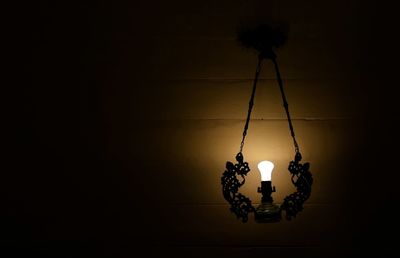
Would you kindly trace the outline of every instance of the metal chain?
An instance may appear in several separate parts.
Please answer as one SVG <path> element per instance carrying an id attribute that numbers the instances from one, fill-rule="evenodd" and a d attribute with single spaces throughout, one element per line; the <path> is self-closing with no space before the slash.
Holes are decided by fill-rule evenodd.
<path id="1" fill-rule="evenodd" d="M 289 111 L 288 105 L 284 91 L 283 84 L 279 70 L 277 62 L 275 58 L 272 58 L 273 63 L 274 63 L 277 79 L 279 86 L 283 102 L 283 105 L 285 109 L 289 125 L 290 131 L 291 131 L 291 135 L 293 139 L 295 150 L 296 154 L 300 152 L 298 144 L 296 140 L 294 130 L 291 119 Z"/>
<path id="2" fill-rule="evenodd" d="M 284 90 L 282 81 L 278 65 L 276 59 L 277 58 L 271 58 L 275 68 L 277 79 L 282 97 L 283 105 L 284 106 L 288 122 L 295 149 L 295 153 L 300 153 L 299 147 L 297 142 L 295 136 L 294 130 L 289 111 L 288 104 Z M 254 100 L 258 79 L 261 69 L 263 58 L 259 55 L 258 62 L 256 69 L 255 78 L 253 84 L 252 92 L 249 104 L 248 112 L 246 122 L 244 128 L 242 140 L 240 146 L 239 154 L 240 153 L 241 153 L 243 149 L 246 136 L 250 120 L 252 109 L 254 105 Z"/>
<path id="3" fill-rule="evenodd" d="M 253 106 L 254 106 L 254 100 L 258 78 L 261 70 L 261 67 L 263 59 L 260 55 L 258 58 L 258 63 L 256 69 L 255 78 L 253 84 L 252 92 L 251 97 L 249 103 L 248 112 L 246 122 L 244 128 L 242 140 L 240 146 L 239 154 L 240 153 L 242 153 L 242 150 L 244 146 L 245 137 L 246 137 L 250 119 Z"/>

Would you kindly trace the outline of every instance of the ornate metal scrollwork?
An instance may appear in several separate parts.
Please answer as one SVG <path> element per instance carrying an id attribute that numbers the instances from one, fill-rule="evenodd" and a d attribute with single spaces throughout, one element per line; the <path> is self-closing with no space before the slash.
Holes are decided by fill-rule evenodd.
<path id="1" fill-rule="evenodd" d="M 298 151 L 295 156 L 295 160 L 290 162 L 288 169 L 292 176 L 291 179 L 292 182 L 296 188 L 296 192 L 292 193 L 285 198 L 283 203 L 280 208 L 286 212 L 286 218 L 289 220 L 296 217 L 297 213 L 303 210 L 303 205 L 306 200 L 310 197 L 311 193 L 311 187 L 313 182 L 313 178 L 311 173 L 309 170 L 310 166 L 309 162 L 302 164 L 300 162 L 302 158 L 301 154 Z"/>
<path id="2" fill-rule="evenodd" d="M 245 183 L 245 177 L 250 170 L 248 162 L 244 162 L 243 154 L 240 151 L 236 156 L 237 163 L 235 164 L 229 161 L 226 164 L 226 169 L 221 178 L 222 189 L 224 198 L 227 200 L 230 205 L 230 210 L 236 214 L 237 218 L 241 218 L 243 222 L 247 222 L 249 213 L 254 211 L 254 207 L 253 207 L 249 198 L 238 192 L 240 187 Z M 237 179 L 237 175 L 241 177 L 242 180 Z"/>
<path id="3" fill-rule="evenodd" d="M 248 214 L 255 211 L 250 199 L 244 195 L 238 192 L 240 187 L 244 185 L 246 176 L 250 170 L 248 162 L 244 162 L 243 154 L 239 152 L 236 157 L 237 163 L 235 164 L 229 161 L 226 164 L 226 169 L 222 175 L 221 180 L 223 195 L 230 205 L 230 210 L 239 218 L 244 222 L 248 222 Z M 293 193 L 284 198 L 284 201 L 280 207 L 280 209 L 285 211 L 286 215 L 286 219 L 290 220 L 295 217 L 299 212 L 303 210 L 303 205 L 310 196 L 313 179 L 311 172 L 309 171 L 310 165 L 308 162 L 302 164 L 300 162 L 302 158 L 301 154 L 297 152 L 294 160 L 289 163 L 288 169 L 292 176 L 291 180 L 296 188 L 296 192 Z M 237 176 L 241 177 L 240 181 Z"/>

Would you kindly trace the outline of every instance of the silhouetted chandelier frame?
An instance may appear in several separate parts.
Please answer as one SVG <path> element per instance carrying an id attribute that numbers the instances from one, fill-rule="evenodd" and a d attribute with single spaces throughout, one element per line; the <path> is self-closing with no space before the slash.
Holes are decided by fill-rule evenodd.
<path id="1" fill-rule="evenodd" d="M 279 208 L 279 212 L 284 211 L 288 220 L 294 218 L 299 212 L 303 210 L 303 205 L 310 196 L 313 179 L 311 172 L 309 171 L 310 163 L 301 163 L 302 157 L 299 147 L 296 140 L 281 77 L 276 59 L 276 55 L 273 50 L 285 44 L 287 38 L 286 33 L 281 29 L 262 25 L 252 29 L 247 29 L 240 31 L 238 39 L 241 44 L 248 48 L 255 49 L 258 53 L 258 61 L 250 99 L 247 117 L 240 146 L 240 150 L 236 156 L 236 164 L 227 161 L 225 170 L 221 179 L 223 196 L 230 205 L 230 210 L 239 218 L 244 222 L 247 222 L 249 213 L 256 211 L 249 198 L 239 192 L 240 187 L 244 185 L 246 180 L 245 178 L 250 171 L 249 163 L 244 161 L 244 157 L 242 152 L 249 124 L 255 96 L 258 78 L 261 71 L 261 67 L 264 60 L 271 60 L 274 65 L 283 103 L 286 113 L 290 131 L 293 139 L 294 147 L 295 151 L 294 160 L 289 163 L 288 169 L 291 176 L 291 180 L 297 191 L 285 197 L 283 202 Z M 275 191 L 275 186 L 270 190 L 269 194 Z M 262 192 L 260 187 L 257 192 Z M 271 202 L 273 197 L 269 197 Z"/>

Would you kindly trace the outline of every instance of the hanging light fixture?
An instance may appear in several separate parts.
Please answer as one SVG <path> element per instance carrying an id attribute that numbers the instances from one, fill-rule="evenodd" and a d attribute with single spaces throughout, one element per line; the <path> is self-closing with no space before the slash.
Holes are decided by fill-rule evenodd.
<path id="1" fill-rule="evenodd" d="M 282 81 L 276 59 L 275 49 L 281 47 L 287 41 L 286 33 L 281 28 L 275 28 L 265 25 L 261 25 L 253 29 L 246 29 L 239 32 L 238 39 L 242 45 L 248 48 L 256 50 L 258 54 L 258 60 L 246 120 L 238 154 L 236 156 L 236 164 L 228 161 L 224 172 L 221 179 L 223 195 L 230 205 L 230 209 L 239 218 L 244 222 L 248 222 L 248 214 L 254 211 L 256 222 L 277 222 L 281 220 L 281 215 L 282 211 L 286 213 L 285 217 L 289 220 L 296 216 L 298 212 L 302 211 L 304 202 L 310 197 L 313 179 L 309 167 L 309 163 L 300 164 L 302 157 L 298 144 L 296 140 Z M 245 177 L 250 171 L 248 162 L 244 162 L 243 149 L 249 125 L 256 92 L 256 88 L 261 69 L 262 63 L 266 60 L 271 60 L 274 66 L 283 104 L 286 114 L 290 132 L 294 146 L 294 160 L 289 163 L 288 169 L 291 175 L 291 180 L 297 191 L 288 195 L 280 206 L 273 203 L 272 193 L 276 191 L 274 186 L 272 186 L 271 175 L 275 165 L 270 161 L 261 161 L 258 165 L 261 176 L 261 187 L 258 187 L 258 192 L 262 194 L 261 203 L 257 208 L 253 207 L 250 199 L 239 192 L 239 188 L 245 184 Z"/>

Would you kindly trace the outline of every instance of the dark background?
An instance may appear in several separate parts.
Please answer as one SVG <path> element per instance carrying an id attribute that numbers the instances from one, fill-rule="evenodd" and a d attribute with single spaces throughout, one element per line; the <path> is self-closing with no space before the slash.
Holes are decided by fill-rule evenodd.
<path id="1" fill-rule="evenodd" d="M 202 1 L 60 2 L 39 2 L 19 6 L 11 24 L 16 27 L 15 60 L 21 68 L 16 78 L 16 98 L 11 107 L 5 107 L 17 137 L 7 149 L 6 164 L 10 166 L 2 171 L 2 257 L 129 257 L 159 255 L 190 257 L 220 256 L 245 257 L 260 255 L 267 257 L 305 256 L 312 257 L 339 257 L 346 255 L 393 257 L 397 255 L 398 209 L 398 98 L 396 93 L 398 66 L 397 18 L 394 7 L 382 1 Z M 280 21 L 290 24 L 289 43 L 277 53 L 296 130 L 305 161 L 310 161 L 315 180 L 312 196 L 296 219 L 275 224 L 242 223 L 231 214 L 220 192 L 220 178 L 227 160 L 233 160 L 239 146 L 256 59 L 254 54 L 240 47 L 235 40 L 237 26 L 254 23 Z M 256 204 L 260 200 L 255 190 L 258 185 L 257 161 L 269 157 L 276 161 L 275 184 L 277 188 L 274 198 L 278 203 L 293 190 L 286 168 L 293 151 L 271 64 L 265 64 L 244 154 L 254 169 L 244 190 Z"/>

